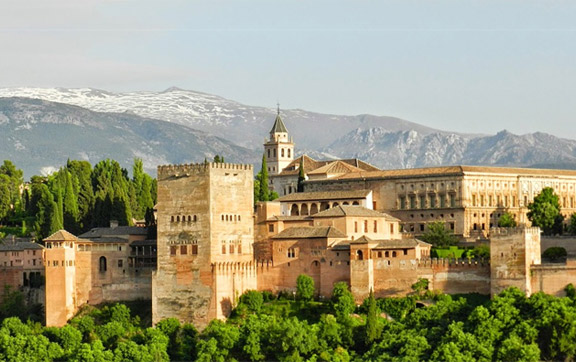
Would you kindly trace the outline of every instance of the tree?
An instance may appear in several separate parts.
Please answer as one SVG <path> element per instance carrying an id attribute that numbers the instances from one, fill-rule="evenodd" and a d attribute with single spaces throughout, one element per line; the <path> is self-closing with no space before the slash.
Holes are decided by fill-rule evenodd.
<path id="1" fill-rule="evenodd" d="M 305 179 L 304 164 L 303 162 L 304 158 L 302 157 L 300 161 L 299 169 L 299 173 L 297 185 L 297 192 L 304 192 L 304 183 Z"/>
<path id="2" fill-rule="evenodd" d="M 268 173 L 267 168 L 266 157 L 267 156 L 263 155 L 262 160 L 262 164 L 260 172 L 258 174 L 258 184 L 259 188 L 258 193 L 258 201 L 270 201 L 270 192 L 268 186 Z"/>
<path id="3" fill-rule="evenodd" d="M 429 243 L 436 247 L 447 247 L 451 245 L 455 245 L 458 241 L 458 240 L 451 231 L 447 230 L 444 222 L 437 221 L 432 223 L 428 224 L 428 231 L 423 234 L 420 238 L 424 241 Z"/>
<path id="4" fill-rule="evenodd" d="M 554 233 L 555 225 L 557 226 L 559 218 L 561 215 L 560 210 L 559 197 L 554 192 L 553 188 L 549 187 L 546 187 L 535 197 L 533 202 L 528 205 L 528 209 L 530 210 L 527 215 L 533 226 L 540 227 L 545 235 L 551 235 Z"/>
<path id="5" fill-rule="evenodd" d="M 379 313 L 373 291 L 371 288 L 369 296 L 366 301 L 367 311 L 365 330 L 365 342 L 366 346 L 370 346 L 380 335 L 380 331 L 378 325 L 378 315 Z"/>
<path id="6" fill-rule="evenodd" d="M 417 282 L 413 284 L 412 284 L 411 288 L 418 294 L 421 294 L 423 291 L 428 290 L 429 284 L 429 280 L 425 278 L 418 278 Z"/>
<path id="7" fill-rule="evenodd" d="M 338 322 L 349 318 L 350 314 L 354 312 L 356 306 L 353 294 L 350 291 L 346 282 L 339 282 L 334 285 L 332 294 L 331 303 Z"/>
<path id="8" fill-rule="evenodd" d="M 498 226 L 501 227 L 516 227 L 517 223 L 513 215 L 509 212 L 504 212 L 506 213 L 502 214 L 498 221 Z"/>
<path id="9" fill-rule="evenodd" d="M 308 301 L 312 300 L 315 292 L 315 288 L 314 281 L 310 276 L 304 274 L 300 274 L 298 277 L 296 282 L 297 286 L 296 297 L 300 300 Z"/>

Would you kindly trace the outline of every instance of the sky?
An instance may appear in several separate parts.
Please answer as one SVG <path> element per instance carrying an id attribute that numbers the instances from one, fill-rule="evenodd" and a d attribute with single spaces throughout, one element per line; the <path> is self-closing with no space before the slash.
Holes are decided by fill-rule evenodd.
<path id="1" fill-rule="evenodd" d="M 1 0 L 0 5 L 0 87 L 88 87 L 117 92 L 132 91 L 160 91 L 172 86 L 214 94 L 246 104 L 273 108 L 279 101 L 282 108 L 346 115 L 367 114 L 397 117 L 435 128 L 457 132 L 492 134 L 505 129 L 518 135 L 540 131 L 576 140 L 574 116 L 576 89 L 576 1 L 507 1 L 314 0 Z"/>

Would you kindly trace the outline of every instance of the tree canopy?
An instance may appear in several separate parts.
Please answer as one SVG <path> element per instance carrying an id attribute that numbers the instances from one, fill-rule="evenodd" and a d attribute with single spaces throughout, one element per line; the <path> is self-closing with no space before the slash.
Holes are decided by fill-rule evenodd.
<path id="1" fill-rule="evenodd" d="M 455 245 L 458 241 L 455 235 L 450 230 L 446 229 L 444 222 L 436 221 L 438 222 L 432 222 L 427 225 L 428 230 L 422 235 L 421 235 L 420 239 L 431 244 L 436 247 L 445 247 Z"/>
<path id="2" fill-rule="evenodd" d="M 553 188 L 547 187 L 542 189 L 538 195 L 534 197 L 534 201 L 528 205 L 529 211 L 527 215 L 533 226 L 540 227 L 545 235 L 551 235 L 555 233 L 562 233 L 562 223 L 563 217 L 560 211 L 559 197 L 554 192 Z"/>

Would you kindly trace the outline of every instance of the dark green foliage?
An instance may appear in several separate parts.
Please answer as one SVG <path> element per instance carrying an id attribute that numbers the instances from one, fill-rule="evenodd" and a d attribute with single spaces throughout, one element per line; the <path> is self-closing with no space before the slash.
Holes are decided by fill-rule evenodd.
<path id="1" fill-rule="evenodd" d="M 436 247 L 446 247 L 457 244 L 458 240 L 450 230 L 446 229 L 444 222 L 439 221 L 428 224 L 428 230 L 422 235 L 421 235 L 420 239 L 431 244 Z"/>
<path id="2" fill-rule="evenodd" d="M 546 187 L 535 197 L 533 202 L 528 205 L 528 209 L 530 210 L 527 215 L 533 226 L 540 227 L 545 235 L 550 235 L 561 232 L 561 227 L 557 224 L 561 225 L 563 216 L 561 215 L 560 210 L 559 198 L 551 187 Z"/>
<path id="3" fill-rule="evenodd" d="M 250 312 L 259 313 L 262 307 L 264 300 L 263 294 L 261 292 L 254 290 L 249 290 L 242 295 L 240 299 L 240 303 L 244 304 Z"/>
<path id="4" fill-rule="evenodd" d="M 428 290 L 429 282 L 429 280 L 425 278 L 419 278 L 416 283 L 414 283 L 411 287 L 417 294 L 421 294 L 426 290 Z"/>
<path id="5" fill-rule="evenodd" d="M 304 192 L 304 187 L 305 175 L 304 170 L 303 157 L 300 162 L 299 169 L 299 174 L 297 184 L 297 192 Z"/>
<path id="6" fill-rule="evenodd" d="M 548 259 L 548 260 L 553 262 L 565 260 L 567 256 L 567 252 L 565 248 L 561 247 L 551 247 L 547 249 L 542 253 L 542 258 Z"/>
<path id="7" fill-rule="evenodd" d="M 331 301 L 332 308 L 336 317 L 339 321 L 343 321 L 349 318 L 354 311 L 356 307 L 354 297 L 349 290 L 347 283 L 343 282 L 340 282 L 335 284 L 333 289 Z"/>
<path id="8" fill-rule="evenodd" d="M 516 227 L 517 223 L 512 214 L 508 212 L 504 212 L 506 213 L 502 214 L 498 221 L 498 226 L 501 227 Z"/>
<path id="9" fill-rule="evenodd" d="M 314 296 L 315 290 L 314 280 L 310 276 L 303 274 L 298 276 L 296 283 L 296 296 L 298 300 L 308 301 L 312 300 Z"/>
<path id="10" fill-rule="evenodd" d="M 379 338 L 381 332 L 380 330 L 378 321 L 379 317 L 379 312 L 377 304 L 372 290 L 370 290 L 370 294 L 366 301 L 366 307 L 367 311 L 366 314 L 365 337 L 365 344 L 368 346 L 372 344 L 376 340 Z"/>
<path id="11" fill-rule="evenodd" d="M 487 245 L 483 244 L 475 247 L 472 252 L 472 257 L 482 259 L 490 259 L 490 247 Z"/>

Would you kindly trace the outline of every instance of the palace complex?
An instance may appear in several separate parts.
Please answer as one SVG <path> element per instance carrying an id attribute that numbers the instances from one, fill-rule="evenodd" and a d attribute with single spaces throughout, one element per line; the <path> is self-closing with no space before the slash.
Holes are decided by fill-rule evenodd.
<path id="1" fill-rule="evenodd" d="M 297 276 L 306 274 L 313 278 L 318 296 L 329 297 L 335 282 L 347 282 L 358 302 L 373 290 L 377 297 L 406 295 L 419 278 L 429 279 L 430 288 L 449 293 L 470 293 L 494 294 L 509 286 L 515 286 L 529 294 L 538 291 L 560 295 L 567 283 L 576 283 L 576 261 L 569 257 L 566 263 L 546 264 L 541 261 L 540 229 L 529 226 L 527 206 L 543 187 L 552 187 L 559 196 L 563 213 L 568 216 L 575 212 L 576 171 L 464 166 L 454 166 L 399 170 L 382 170 L 358 159 L 317 161 L 305 155 L 295 158 L 294 143 L 279 113 L 264 147 L 269 175 L 269 186 L 281 196 L 276 201 L 254 203 L 254 171 L 252 165 L 213 163 L 158 166 L 157 238 L 149 237 L 145 228 L 116 226 L 94 229 L 78 237 L 62 230 L 44 240 L 45 247 L 31 243 L 2 245 L 0 265 L 5 273 L 0 282 L 28 290 L 41 288 L 36 294 L 45 296 L 46 325 L 62 326 L 85 304 L 151 298 L 154 324 L 164 318 L 173 317 L 204 327 L 212 318 L 225 318 L 246 290 L 295 291 Z M 458 236 L 469 243 L 490 243 L 490 260 L 434 259 L 430 257 L 431 245 L 418 239 L 430 223 L 441 221 Z M 513 214 L 521 228 L 496 228 L 498 219 L 505 212 Z M 297 192 L 300 167 L 305 171 L 304 192 Z M 38 287 L 39 273 L 45 276 L 45 285 Z"/>

